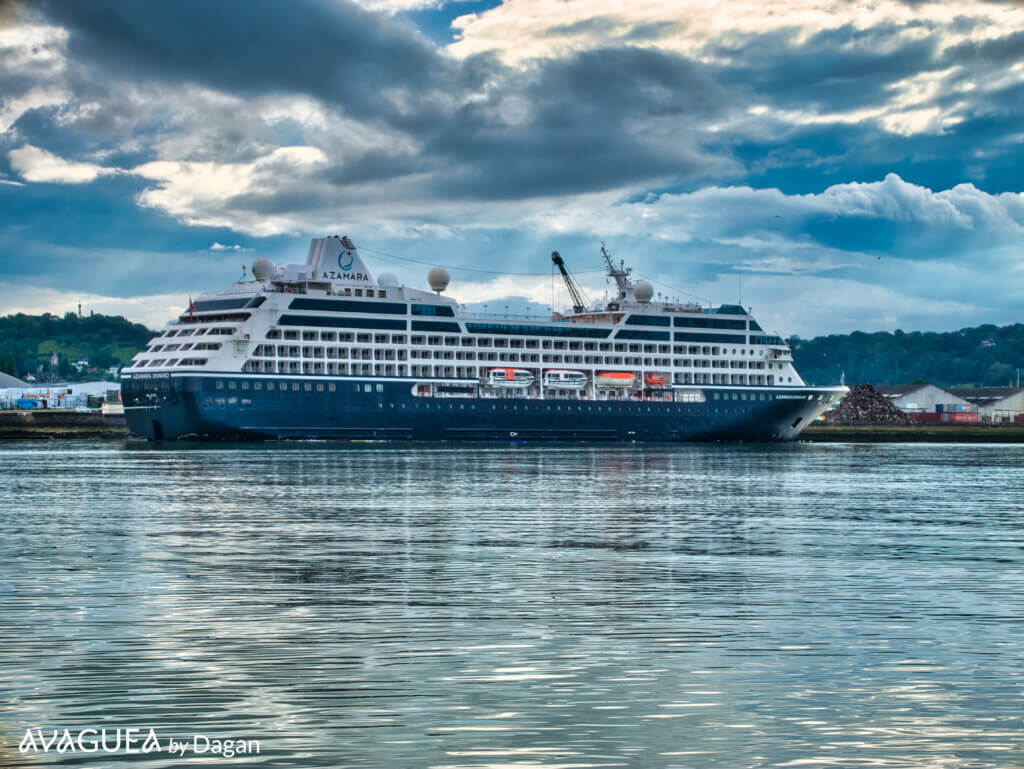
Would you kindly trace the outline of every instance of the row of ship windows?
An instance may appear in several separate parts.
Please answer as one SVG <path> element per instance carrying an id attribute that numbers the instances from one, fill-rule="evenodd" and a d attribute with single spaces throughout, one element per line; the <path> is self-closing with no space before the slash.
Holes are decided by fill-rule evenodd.
<path id="1" fill-rule="evenodd" d="M 307 331 L 272 329 L 266 335 L 267 340 L 346 342 L 356 341 L 362 343 L 372 341 L 378 344 L 406 344 L 407 337 L 412 345 L 442 345 L 449 346 L 542 349 L 601 350 L 625 351 L 627 344 L 608 342 L 589 342 L 546 339 L 456 336 L 431 336 L 395 334 L 381 334 L 323 331 Z M 237 329 L 233 327 L 201 327 L 166 330 L 156 338 L 162 341 L 167 338 L 206 334 L 227 336 L 234 335 Z M 717 342 L 745 344 L 747 337 L 725 335 L 714 338 L 698 335 L 676 334 L 676 341 Z M 750 336 L 750 344 L 767 345 L 782 345 L 783 341 L 777 337 Z M 654 345 L 633 343 L 628 345 L 631 351 L 650 350 Z M 741 349 L 740 354 L 754 354 L 753 350 Z M 158 351 L 161 346 L 151 343 L 151 351 Z M 668 341 L 667 337 L 656 339 L 652 341 Z M 216 349 L 216 347 L 198 347 L 195 349 Z"/>
<path id="2" fill-rule="evenodd" d="M 477 341 L 471 336 L 462 336 L 458 325 L 452 323 L 418 324 L 414 322 L 412 331 L 458 332 L 461 336 L 443 337 L 446 344 L 462 345 L 528 346 L 549 348 L 567 344 L 578 346 L 583 345 L 595 346 L 598 342 L 564 341 L 544 337 L 548 335 L 522 333 L 509 338 L 499 337 L 492 339 L 486 336 Z M 692 341 L 709 343 L 746 344 L 749 340 L 746 335 L 694 333 L 675 332 L 674 334 L 621 330 L 616 335 L 617 339 L 656 341 Z M 266 338 L 271 341 L 276 339 L 314 341 L 328 341 L 354 336 L 370 336 L 370 333 L 318 330 L 306 330 L 274 328 L 268 331 Z M 466 323 L 469 334 L 478 333 L 504 334 L 504 330 L 496 324 Z M 779 336 L 751 335 L 749 344 L 782 346 L 784 342 Z M 606 338 L 610 333 L 607 329 L 598 334 L 583 334 L 587 329 L 575 329 L 576 333 L 563 336 L 588 336 Z M 361 324 L 365 329 L 389 329 L 393 327 Z M 308 325 L 326 325 L 315 318 L 310 318 Z M 404 323 L 394 328 L 405 330 Z M 388 334 L 376 334 L 382 338 L 387 339 Z"/>
<path id="3" fill-rule="evenodd" d="M 381 303 L 354 302 L 346 299 L 330 298 L 297 297 L 289 303 L 289 309 L 297 309 L 330 312 L 347 312 L 385 314 L 405 314 L 409 308 L 413 315 L 454 317 L 453 307 L 446 305 L 421 304 L 414 301 L 411 306 L 401 302 Z M 747 319 L 731 319 L 707 316 L 699 311 L 693 315 L 667 315 L 638 313 L 630 315 L 625 324 L 652 327 L 681 327 L 723 329 L 748 329 Z M 190 307 L 189 314 L 260 307 L 266 298 L 259 296 L 247 296 L 238 298 L 199 300 Z M 346 287 L 334 296 L 384 299 L 388 297 L 387 289 L 361 288 Z M 714 313 L 747 315 L 741 306 L 722 306 Z M 761 327 L 752 318 L 749 322 L 749 329 L 760 331 Z"/>
<path id="4" fill-rule="evenodd" d="M 426 365 L 413 365 L 390 363 L 361 363 L 278 361 L 249 360 L 243 367 L 242 371 L 248 373 L 319 376 L 388 376 L 436 378 L 479 379 L 490 371 L 490 367 Z M 673 384 L 769 385 L 792 383 L 792 377 L 758 374 L 713 373 L 693 372 L 675 372 L 672 377 Z"/>
<path id="5" fill-rule="evenodd" d="M 346 312 L 405 315 L 408 306 L 414 316 L 430 316 L 455 317 L 453 308 L 447 305 L 413 304 L 409 306 L 404 303 L 367 303 L 342 300 L 299 297 L 290 302 L 289 310 L 310 310 L 324 312 Z M 743 319 L 709 318 L 705 316 L 633 314 L 626 319 L 626 325 L 654 327 L 680 327 L 737 330 L 748 330 L 748 321 Z M 537 330 L 541 333 L 552 331 L 550 327 L 529 325 L 526 329 Z M 514 330 L 510 333 L 519 333 L 517 324 L 493 324 Z M 762 331 L 756 321 L 749 320 L 749 330 Z M 352 295 L 347 288 L 342 296 L 362 296 L 359 289 Z M 210 309 L 229 309 L 222 301 L 217 307 L 211 305 Z M 386 290 L 378 290 L 377 298 L 387 298 Z M 245 300 L 236 300 L 238 308 L 246 306 Z M 367 296 L 374 298 L 374 289 L 367 289 Z"/>
<path id="6" fill-rule="evenodd" d="M 204 358 L 185 358 L 181 359 L 173 358 L 169 359 L 161 358 L 146 360 L 131 363 L 133 368 L 151 368 L 181 366 L 195 367 L 196 366 L 204 366 L 208 363 L 208 359 Z"/>
<path id="7" fill-rule="evenodd" d="M 622 343 L 568 342 L 564 341 L 508 339 L 484 337 L 435 336 L 372 334 L 361 334 L 326 332 L 287 332 L 282 335 L 273 331 L 267 334 L 267 340 L 315 342 L 330 342 L 384 345 L 405 345 L 437 347 L 472 347 L 502 349 L 524 349 L 648 353 L 704 355 L 755 355 L 757 351 L 745 348 L 730 348 L 711 345 L 680 345 L 637 343 Z M 256 349 L 271 348 L 275 345 L 261 345 Z M 265 353 L 255 352 L 259 356 Z"/>
<path id="8" fill-rule="evenodd" d="M 411 408 L 418 410 L 453 411 L 457 410 L 506 411 L 538 411 L 542 408 L 549 412 L 562 412 L 591 413 L 598 412 L 622 414 L 652 412 L 655 407 L 634 402 L 622 402 L 612 406 L 608 406 L 593 402 L 579 405 L 548 403 L 539 402 L 531 405 L 515 403 L 510 400 L 502 402 L 460 402 L 454 399 L 435 402 L 425 399 L 420 401 L 414 401 Z M 240 405 L 244 407 L 254 405 L 251 398 L 232 396 L 228 397 L 207 397 L 204 405 L 221 407 Z M 749 412 L 751 407 L 735 405 L 734 406 L 712 407 L 712 413 Z M 704 402 L 678 397 L 674 401 L 691 404 Z M 380 400 L 376 403 L 379 410 L 385 408 L 384 400 Z M 405 403 L 400 403 L 398 408 L 405 409 L 411 407 Z M 691 415 L 697 413 L 692 406 L 687 410 Z M 396 403 L 390 402 L 387 407 L 396 409 Z M 660 400 L 670 402 L 674 399 L 668 396 Z M 616 398 L 602 398 L 598 400 L 619 400 Z"/>
<path id="9" fill-rule="evenodd" d="M 240 389 L 244 391 L 249 390 L 251 385 L 253 390 L 259 391 L 265 388 L 268 391 L 278 390 L 283 391 L 291 390 L 297 393 L 301 389 L 307 392 L 315 391 L 320 392 L 335 392 L 337 388 L 336 383 L 284 382 L 269 381 L 265 382 L 256 381 L 251 383 L 247 381 L 236 382 L 235 380 L 216 380 L 215 389 L 220 390 L 233 390 Z M 354 384 L 355 392 L 360 392 L 364 387 L 366 392 L 383 392 L 383 384 Z"/>
<path id="10" fill-rule="evenodd" d="M 338 387 L 336 383 L 329 383 L 257 381 L 253 382 L 229 380 L 216 380 L 215 390 L 242 391 L 254 390 L 303 392 L 336 392 Z M 713 400 L 767 401 L 776 398 L 772 393 L 720 392 L 716 391 L 712 395 Z M 355 383 L 351 385 L 351 390 L 356 393 L 383 393 L 384 388 L 382 383 Z M 703 402 L 704 398 L 703 393 L 680 393 L 676 399 L 683 402 Z M 827 401 L 830 396 L 826 394 L 808 394 L 807 400 Z"/>
<path id="11" fill-rule="evenodd" d="M 164 352 L 196 350 L 206 350 L 215 351 L 221 348 L 221 343 L 205 342 L 201 343 L 172 344 L 162 345 L 152 345 L 147 352 Z"/>
<path id="12" fill-rule="evenodd" d="M 782 363 L 777 364 L 751 360 L 722 360 L 628 356 L 570 355 L 525 353 L 469 352 L 435 349 L 411 350 L 383 348 L 359 348 L 313 347 L 259 345 L 252 354 L 258 358 L 291 358 L 341 360 L 451 360 L 505 363 L 538 363 L 645 366 L 652 367 L 687 367 L 750 369 L 782 368 Z"/>
<path id="13" fill-rule="evenodd" d="M 606 339 L 612 336 L 612 330 L 579 326 L 535 327 L 510 326 L 503 324 L 466 322 L 465 329 L 468 334 L 488 334 L 529 338 L 536 344 L 539 340 L 547 338 L 579 338 Z M 278 321 L 281 325 L 310 327 L 325 326 L 337 328 L 390 330 L 406 330 L 410 328 L 404 320 L 379 320 L 362 317 L 342 318 L 326 318 L 319 316 L 282 315 Z M 746 344 L 749 338 L 744 334 L 724 334 L 700 332 L 663 332 L 644 330 L 622 329 L 615 332 L 615 339 L 662 341 L 689 341 Z M 459 323 L 436 321 L 414 321 L 410 324 L 413 331 L 462 333 Z M 783 345 L 780 337 L 761 336 L 750 336 L 749 343 L 760 345 Z"/>
<path id="14" fill-rule="evenodd" d="M 235 334 L 236 327 L 218 327 L 201 326 L 167 330 L 158 335 L 158 338 L 197 336 L 209 334 L 214 336 L 221 335 L 229 336 Z"/>

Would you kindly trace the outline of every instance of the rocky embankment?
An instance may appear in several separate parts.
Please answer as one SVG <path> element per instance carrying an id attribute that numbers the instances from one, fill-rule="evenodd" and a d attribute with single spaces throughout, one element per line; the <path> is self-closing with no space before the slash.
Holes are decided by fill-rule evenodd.
<path id="1" fill-rule="evenodd" d="M 827 424 L 848 426 L 861 425 L 881 425 L 892 426 L 913 424 L 910 418 L 894 405 L 881 393 L 870 384 L 855 385 L 838 407 L 826 415 Z"/>

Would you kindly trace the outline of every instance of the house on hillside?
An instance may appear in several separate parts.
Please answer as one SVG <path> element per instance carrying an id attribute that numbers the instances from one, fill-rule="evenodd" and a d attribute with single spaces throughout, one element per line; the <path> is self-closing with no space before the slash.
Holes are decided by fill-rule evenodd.
<path id="1" fill-rule="evenodd" d="M 971 388 L 950 388 L 950 392 L 961 398 L 970 402 L 977 407 L 982 420 L 995 422 L 1014 421 L 1018 415 L 1024 414 L 1024 388 L 1010 387 L 973 387 Z"/>

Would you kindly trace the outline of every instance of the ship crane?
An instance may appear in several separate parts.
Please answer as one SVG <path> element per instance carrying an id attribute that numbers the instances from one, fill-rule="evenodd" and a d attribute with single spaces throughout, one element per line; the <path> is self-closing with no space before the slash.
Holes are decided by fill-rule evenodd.
<path id="1" fill-rule="evenodd" d="M 563 260 L 558 251 L 554 251 L 551 256 L 553 264 L 557 266 L 560 271 L 571 298 L 574 312 L 578 314 L 583 312 L 589 303 L 588 299 L 566 268 Z"/>

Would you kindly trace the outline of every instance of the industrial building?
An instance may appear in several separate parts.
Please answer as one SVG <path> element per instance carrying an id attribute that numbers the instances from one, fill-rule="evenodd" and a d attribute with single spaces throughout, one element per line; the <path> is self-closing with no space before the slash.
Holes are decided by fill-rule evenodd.
<path id="1" fill-rule="evenodd" d="M 75 409 L 98 408 L 109 403 L 120 404 L 120 384 L 115 382 L 98 382 L 34 385 L 25 383 L 11 377 L 0 379 L 0 409 Z M 16 384 L 9 384 L 12 380 Z"/>
<path id="2" fill-rule="evenodd" d="M 29 384 L 6 373 L 0 372 L 0 390 L 10 389 L 25 388 L 31 387 Z"/>
<path id="3" fill-rule="evenodd" d="M 975 388 L 950 388 L 950 393 L 975 405 L 978 410 L 981 421 L 998 422 L 1009 422 L 1018 421 L 1019 416 L 1024 415 L 1024 388 L 1012 387 L 977 387 Z"/>
<path id="4" fill-rule="evenodd" d="M 975 404 L 951 392 L 930 384 L 877 385 L 876 389 L 888 398 L 890 402 L 917 422 L 973 422 L 979 420 L 978 408 Z"/>

